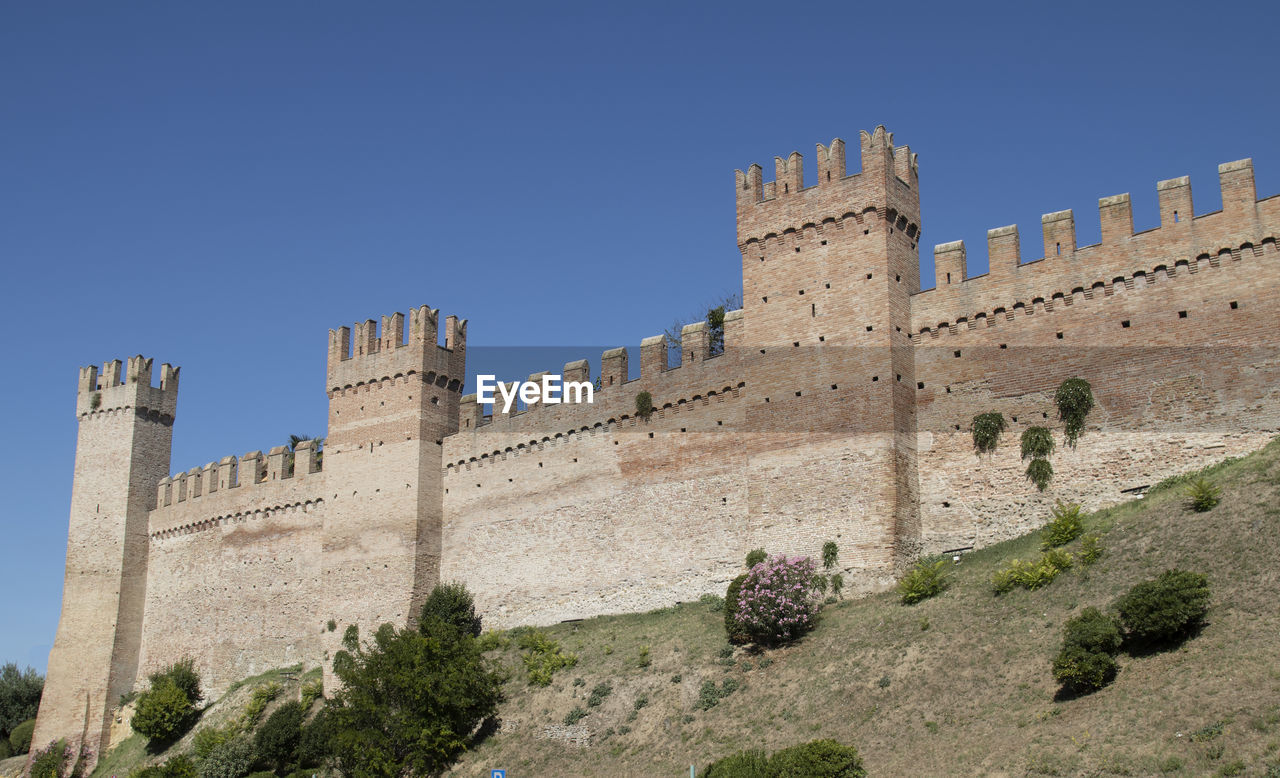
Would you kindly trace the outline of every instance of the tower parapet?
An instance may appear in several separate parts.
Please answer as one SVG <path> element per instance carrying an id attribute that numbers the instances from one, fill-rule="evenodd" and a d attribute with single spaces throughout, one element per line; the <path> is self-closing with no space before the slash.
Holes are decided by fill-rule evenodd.
<path id="1" fill-rule="evenodd" d="M 405 315 L 399 312 L 381 318 L 381 333 L 373 319 L 358 322 L 349 328 L 344 326 L 329 332 L 327 383 L 331 391 L 396 376 L 430 371 L 436 376 L 447 376 L 447 382 L 460 386 L 465 379 L 466 321 L 453 316 L 446 317 L 444 328 L 445 345 L 439 345 L 439 311 L 425 306 L 410 310 L 408 334 L 405 338 Z"/>

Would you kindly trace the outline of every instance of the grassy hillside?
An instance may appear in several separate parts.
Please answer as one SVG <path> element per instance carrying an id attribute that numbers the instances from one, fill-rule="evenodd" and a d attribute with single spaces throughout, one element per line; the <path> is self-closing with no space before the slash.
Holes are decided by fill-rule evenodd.
<path id="1" fill-rule="evenodd" d="M 1165 485 L 1141 499 L 1089 516 L 1086 528 L 1103 534 L 1106 553 L 1094 566 L 1065 573 L 1045 589 L 993 596 L 989 583 L 994 570 L 1011 559 L 1035 557 L 1040 539 L 1032 535 L 966 555 L 953 569 L 950 591 L 915 606 L 904 606 L 890 593 L 828 606 L 817 629 L 797 645 L 761 654 L 726 649 L 721 614 L 702 602 L 644 614 L 598 618 L 546 630 L 580 658 L 544 689 L 527 685 L 514 643 L 500 652 L 514 670 L 500 731 L 463 759 L 450 775 L 487 777 L 491 768 L 505 768 L 508 776 L 679 776 L 741 747 L 773 750 L 824 736 L 858 746 L 872 775 L 1280 775 L 1280 476 L 1280 440 L 1248 458 L 1214 467 L 1206 474 L 1223 487 L 1222 504 L 1203 515 L 1184 509 L 1180 484 Z M 1206 629 L 1173 651 L 1137 658 L 1122 655 L 1117 680 L 1096 694 L 1058 702 L 1048 668 L 1066 619 L 1088 606 L 1105 607 L 1135 584 L 1172 566 L 1208 574 L 1214 597 Z M 698 704 L 706 681 L 740 686 L 710 708 Z M 586 699 L 602 683 L 612 687 L 602 704 L 588 707 Z M 589 713 L 571 726 L 564 719 L 577 707 Z"/>

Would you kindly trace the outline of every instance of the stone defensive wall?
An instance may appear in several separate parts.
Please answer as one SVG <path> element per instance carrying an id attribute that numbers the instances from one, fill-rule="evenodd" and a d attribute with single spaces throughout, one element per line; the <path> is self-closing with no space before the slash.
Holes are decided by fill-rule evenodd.
<path id="1" fill-rule="evenodd" d="M 732 568 L 725 561 L 747 553 L 745 453 L 732 433 L 742 428 L 744 378 L 741 365 L 742 311 L 731 311 L 725 317 L 723 354 L 712 355 L 705 321 L 683 328 L 680 365 L 668 368 L 668 345 L 664 336 L 648 337 L 640 347 L 640 378 L 628 381 L 629 353 L 623 347 L 604 352 L 599 384 L 591 404 L 533 404 L 524 410 L 502 413 L 500 402 L 489 417 L 471 394 L 463 398 L 459 432 L 444 439 L 444 523 L 442 529 L 442 579 L 466 580 L 491 624 L 547 623 L 599 613 L 641 610 L 693 598 L 716 587 Z M 586 360 L 565 364 L 562 374 L 566 381 L 592 381 Z M 654 410 L 648 420 L 637 418 L 635 397 L 642 391 L 651 393 Z"/>
<path id="2" fill-rule="evenodd" d="M 1101 243 L 1078 248 L 1071 210 L 1043 216 L 1043 257 L 1023 263 L 1016 225 L 988 232 L 989 273 L 970 278 L 963 241 L 935 247 L 937 287 L 913 295 L 911 336 L 916 364 L 921 526 L 926 551 L 986 544 L 1020 534 L 1041 523 L 1054 499 L 1075 500 L 1093 508 L 1132 497 L 1162 478 L 1256 448 L 1280 430 L 1280 353 L 1275 332 L 1280 301 L 1280 196 L 1257 201 L 1250 159 L 1219 166 L 1223 209 L 1196 216 L 1188 177 L 1158 183 L 1160 226 L 1134 235 L 1129 194 L 1100 199 Z M 1053 393 L 1062 380 L 1077 376 L 1090 380 L 1097 404 L 1076 450 L 1063 447 Z M 1024 479 L 1018 438 L 1029 425 L 1053 429 L 1061 447 L 1050 460 L 1056 473 L 1047 492 L 1039 493 Z M 974 415 L 1001 410 L 1010 425 L 990 458 L 974 455 L 970 427 Z"/>

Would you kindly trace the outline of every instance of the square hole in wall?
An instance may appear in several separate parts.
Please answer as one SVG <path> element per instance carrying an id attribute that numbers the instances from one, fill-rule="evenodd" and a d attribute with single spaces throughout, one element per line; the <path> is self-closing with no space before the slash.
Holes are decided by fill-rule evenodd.
<path id="1" fill-rule="evenodd" d="M 999 345 L 999 348 L 1003 350 L 1006 349 L 1007 349 L 1007 344 L 1003 344 L 1003 343 Z"/>
<path id="2" fill-rule="evenodd" d="M 902 378 L 901 374 L 896 374 L 896 380 L 899 382 L 901 382 L 901 378 Z"/>
<path id="3" fill-rule="evenodd" d="M 819 341 L 821 342 L 825 342 L 825 336 L 821 335 L 819 337 Z"/>
<path id="4" fill-rule="evenodd" d="M 822 240 L 821 243 L 821 245 L 827 245 L 828 241 L 826 240 Z"/>
<path id="5" fill-rule="evenodd" d="M 652 439 L 654 437 L 654 433 L 653 432 L 649 432 L 648 435 L 648 437 Z"/>
<path id="6" fill-rule="evenodd" d="M 836 384 L 832 384 L 831 387 L 832 390 L 836 390 L 838 389 L 838 385 Z"/>
<path id="7" fill-rule="evenodd" d="M 804 295 L 805 291 L 802 289 L 797 293 L 800 295 Z"/>
<path id="8" fill-rule="evenodd" d="M 793 347 L 797 347 L 800 345 L 799 342 L 793 342 Z"/>
<path id="9" fill-rule="evenodd" d="M 961 350 L 957 350 L 953 352 L 954 359 L 955 358 L 960 358 L 962 354 Z"/>
<path id="10" fill-rule="evenodd" d="M 1230 307 L 1233 311 L 1234 310 L 1238 309 L 1238 302 L 1236 301 L 1231 301 L 1230 303 Z"/>
<path id="11" fill-rule="evenodd" d="M 802 391 L 795 391 L 795 395 L 796 397 L 800 397 L 802 393 L 800 392 Z"/>
<path id="12" fill-rule="evenodd" d="M 770 398 L 769 397 L 765 397 L 764 399 L 765 403 L 769 403 L 770 402 Z"/>
<path id="13" fill-rule="evenodd" d="M 1178 312 L 1178 317 L 1183 319 L 1187 318 L 1188 314 L 1188 312 L 1184 310 Z"/>
<path id="14" fill-rule="evenodd" d="M 866 331 L 869 332 L 873 331 L 873 326 L 868 324 L 865 328 Z"/>
<path id="15" fill-rule="evenodd" d="M 1130 328 L 1131 324 L 1130 320 L 1123 320 L 1121 323 L 1122 328 Z"/>
<path id="16" fill-rule="evenodd" d="M 1057 332 L 1056 334 L 1056 338 L 1060 340 L 1063 339 L 1063 332 Z"/>
<path id="17" fill-rule="evenodd" d="M 922 381 L 917 383 L 917 388 L 921 390 L 924 389 L 925 385 Z"/>
<path id="18" fill-rule="evenodd" d="M 796 247 L 795 250 L 796 253 L 800 253 L 801 249 L 798 247 Z"/>
<path id="19" fill-rule="evenodd" d="M 873 376 L 872 378 L 872 382 L 878 382 L 878 376 Z"/>

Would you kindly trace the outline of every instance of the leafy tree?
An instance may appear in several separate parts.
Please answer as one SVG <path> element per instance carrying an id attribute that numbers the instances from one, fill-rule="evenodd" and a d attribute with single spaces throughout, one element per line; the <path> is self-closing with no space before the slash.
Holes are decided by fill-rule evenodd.
<path id="1" fill-rule="evenodd" d="M 723 354 L 724 344 L 724 317 L 727 312 L 742 309 L 742 295 L 738 292 L 727 292 L 714 298 L 698 308 L 697 312 L 677 318 L 664 332 L 668 343 L 679 344 L 682 339 L 683 326 L 704 320 L 708 323 L 710 355 Z M 679 349 L 670 349 L 668 358 L 674 362 L 673 367 L 679 365 L 682 355 Z"/>
<path id="2" fill-rule="evenodd" d="M 426 632 L 426 625 L 433 620 L 439 620 L 473 637 L 479 637 L 482 630 L 481 618 L 476 612 L 472 595 L 461 582 L 439 584 L 434 587 L 421 609 L 420 630 Z"/>
<path id="3" fill-rule="evenodd" d="M 36 717 L 45 679 L 30 667 L 20 671 L 15 663 L 9 662 L 0 667 L 0 739 L 6 739 L 18 725 L 25 721 Z"/>
<path id="4" fill-rule="evenodd" d="M 332 727 L 329 743 L 337 768 L 345 775 L 374 776 L 398 776 L 408 772 L 419 776 L 440 774 L 471 743 L 480 725 L 495 714 L 501 697 L 502 674 L 487 663 L 474 636 L 461 630 L 444 628 L 439 622 L 428 633 L 384 624 L 374 633 L 371 644 L 361 646 L 357 628 L 348 628 L 343 641 L 344 649 L 335 656 L 333 668 L 342 685 L 331 701 L 327 711 Z"/>
<path id="5" fill-rule="evenodd" d="M 290 701 L 279 706 L 255 733 L 254 747 L 258 758 L 267 762 L 278 770 L 295 761 L 300 741 L 305 710 L 299 701 Z"/>

